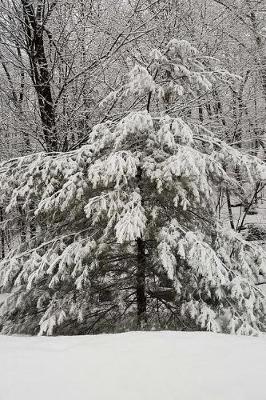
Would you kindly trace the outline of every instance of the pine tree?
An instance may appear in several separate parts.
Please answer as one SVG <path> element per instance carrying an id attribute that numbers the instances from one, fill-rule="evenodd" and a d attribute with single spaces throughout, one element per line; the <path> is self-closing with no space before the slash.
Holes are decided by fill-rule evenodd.
<path id="1" fill-rule="evenodd" d="M 265 298 L 256 285 L 260 274 L 265 274 L 265 255 L 262 249 L 218 221 L 215 208 L 218 190 L 221 186 L 238 196 L 243 190 L 242 183 L 266 180 L 266 168 L 259 159 L 240 153 L 193 120 L 193 102 L 224 80 L 235 79 L 230 74 L 218 67 L 216 61 L 205 57 L 186 41 L 172 40 L 164 51 L 152 50 L 148 66 L 135 65 L 125 85 L 109 95 L 102 105 L 114 102 L 123 115 L 118 122 L 115 118 L 94 127 L 87 144 L 74 152 L 32 155 L 6 162 L 0 168 L 1 205 L 6 207 L 14 226 L 17 207 L 22 207 L 28 219 L 24 242 L 16 245 L 0 264 L 0 279 L 2 290 L 12 292 L 0 310 L 3 333 L 25 332 L 33 334 L 65 334 L 119 331 L 129 329 L 199 329 L 247 334 L 265 330 Z M 234 175 L 237 166 L 238 174 Z"/>

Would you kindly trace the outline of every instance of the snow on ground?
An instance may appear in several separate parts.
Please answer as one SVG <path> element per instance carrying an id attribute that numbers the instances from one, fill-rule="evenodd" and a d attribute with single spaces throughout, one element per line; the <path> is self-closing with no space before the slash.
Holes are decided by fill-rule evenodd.
<path id="1" fill-rule="evenodd" d="M 241 337 L 202 333 L 165 332 L 141 333 L 133 333 L 124 334 L 75 337 L 14 337 L 0 336 L 0 400 L 7 400 L 210 400 L 266 400 L 266 336 L 258 337 Z"/>

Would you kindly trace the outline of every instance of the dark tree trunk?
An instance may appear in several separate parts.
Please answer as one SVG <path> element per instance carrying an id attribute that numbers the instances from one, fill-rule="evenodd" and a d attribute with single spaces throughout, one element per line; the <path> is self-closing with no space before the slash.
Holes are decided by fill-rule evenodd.
<path id="1" fill-rule="evenodd" d="M 146 289 L 145 274 L 146 276 L 146 268 L 145 243 L 141 238 L 137 238 L 137 261 L 136 284 L 137 308 L 137 324 L 139 329 L 141 329 L 147 321 L 146 310 L 147 306 Z"/>
<path id="2" fill-rule="evenodd" d="M 199 118 L 200 122 L 203 122 L 204 120 L 203 112 L 203 108 L 201 105 L 198 107 L 199 113 Z"/>
<path id="3" fill-rule="evenodd" d="M 147 321 L 147 313 L 146 315 L 147 308 L 146 285 L 146 262 L 145 245 L 145 241 L 141 237 L 136 240 L 137 252 L 137 261 L 136 282 L 136 286 L 137 308 L 137 325 L 139 329 L 143 328 Z M 139 189 L 142 196 L 142 205 L 143 203 L 143 189 L 142 174 L 142 170 L 140 166 L 136 177 L 138 182 Z"/>
<path id="4" fill-rule="evenodd" d="M 31 76 L 36 92 L 38 101 L 43 132 L 43 137 L 47 151 L 57 151 L 59 146 L 56 131 L 56 124 L 55 111 L 50 82 L 50 74 L 48 64 L 45 53 L 44 38 L 44 24 L 43 19 L 44 3 L 40 4 L 35 16 L 34 9 L 32 3 L 28 0 L 21 0 L 23 10 L 25 34 L 28 54 L 31 66 Z"/>

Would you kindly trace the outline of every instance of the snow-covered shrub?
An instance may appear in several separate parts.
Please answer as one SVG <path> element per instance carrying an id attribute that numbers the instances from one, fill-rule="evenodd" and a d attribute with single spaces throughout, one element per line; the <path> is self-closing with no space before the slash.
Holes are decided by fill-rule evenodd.
<path id="1" fill-rule="evenodd" d="M 255 223 L 251 224 L 251 223 L 247 225 L 247 227 L 246 240 L 251 241 L 265 241 L 266 239 L 266 227 L 263 225 L 259 225 Z"/>
<path id="2" fill-rule="evenodd" d="M 105 100 L 139 98 L 138 109 L 128 113 L 117 122 L 111 120 L 94 127 L 87 144 L 75 151 L 62 154 L 45 154 L 33 155 L 7 162 L 0 167 L 1 202 L 11 214 L 20 204 L 28 216 L 28 226 L 34 223 L 34 230 L 28 228 L 27 241 L 12 250 L 0 264 L 0 281 L 2 290 L 12 292 L 1 309 L 1 322 L 5 333 L 22 332 L 46 334 L 66 334 L 124 330 L 134 328 L 189 328 L 250 334 L 265 329 L 265 298 L 256 285 L 259 274 L 265 273 L 265 255 L 260 247 L 244 240 L 241 235 L 224 228 L 217 219 L 215 209 L 218 186 L 236 193 L 241 191 L 241 184 L 228 172 L 237 166 L 240 174 L 252 183 L 265 180 L 266 168 L 259 159 L 242 154 L 219 139 L 207 130 L 189 123 L 169 106 L 173 102 L 195 97 L 201 91 L 210 91 L 214 83 L 230 75 L 212 66 L 205 57 L 201 63 L 199 53 L 188 42 L 172 40 L 163 53 L 158 50 L 152 52 L 149 68 L 135 67 L 127 84 Z"/>

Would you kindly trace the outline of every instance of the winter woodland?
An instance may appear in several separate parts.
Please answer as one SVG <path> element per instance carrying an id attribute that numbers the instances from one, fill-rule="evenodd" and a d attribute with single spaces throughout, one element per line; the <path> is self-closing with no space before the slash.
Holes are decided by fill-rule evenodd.
<path id="1" fill-rule="evenodd" d="M 258 0 L 75 0 L 0 0 L 0 292 L 3 298 L 0 309 L 0 329 L 3 334 L 66 335 L 125 332 L 131 330 L 157 330 L 208 331 L 248 335 L 256 335 L 266 330 L 266 301 L 265 297 L 266 271 L 266 131 L 266 4 Z"/>

